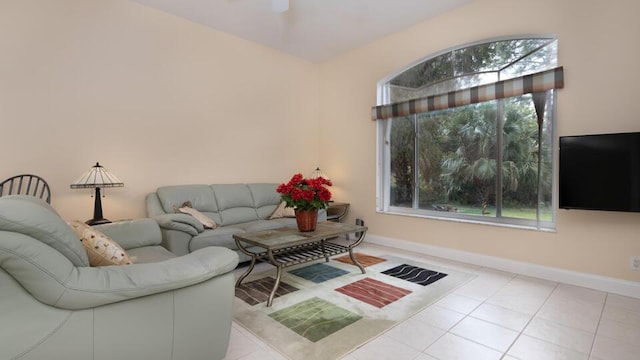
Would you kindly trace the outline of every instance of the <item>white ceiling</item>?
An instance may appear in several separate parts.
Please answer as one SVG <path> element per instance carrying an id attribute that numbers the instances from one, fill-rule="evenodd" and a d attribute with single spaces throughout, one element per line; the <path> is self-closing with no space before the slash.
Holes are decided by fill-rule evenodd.
<path id="1" fill-rule="evenodd" d="M 131 0 L 196 22 L 313 62 L 321 62 L 382 37 L 409 27 L 426 19 L 471 2 L 473 0 L 290 0 L 289 10 L 282 13 L 276 13 L 271 10 L 271 0 Z"/>

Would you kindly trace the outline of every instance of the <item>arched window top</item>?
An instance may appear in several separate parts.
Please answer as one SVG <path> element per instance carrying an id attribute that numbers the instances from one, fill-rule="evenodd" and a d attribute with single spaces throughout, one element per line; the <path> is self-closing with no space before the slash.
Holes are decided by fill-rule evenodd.
<path id="1" fill-rule="evenodd" d="M 552 37 L 537 37 L 487 41 L 482 43 L 459 47 L 427 58 L 403 71 L 381 85 L 386 88 L 383 104 L 418 98 L 500 81 L 557 67 L 557 40 Z"/>
<path id="2" fill-rule="evenodd" d="M 378 123 L 378 211 L 385 213 L 550 230 L 555 228 L 554 168 L 553 163 L 554 146 L 553 131 L 555 114 L 556 90 L 564 87 L 563 69 L 557 62 L 557 41 L 554 37 L 534 36 L 515 36 L 464 45 L 432 55 L 393 74 L 378 83 L 378 105 L 372 108 L 371 119 Z"/>

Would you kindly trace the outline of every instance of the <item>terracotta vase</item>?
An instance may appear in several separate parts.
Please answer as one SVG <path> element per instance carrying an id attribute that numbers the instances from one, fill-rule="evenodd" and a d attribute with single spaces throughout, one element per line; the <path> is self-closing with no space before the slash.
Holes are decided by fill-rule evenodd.
<path id="1" fill-rule="evenodd" d="M 295 212 L 297 225 L 300 232 L 306 232 L 315 231 L 316 227 L 317 221 L 318 210 L 300 210 L 296 209 Z"/>

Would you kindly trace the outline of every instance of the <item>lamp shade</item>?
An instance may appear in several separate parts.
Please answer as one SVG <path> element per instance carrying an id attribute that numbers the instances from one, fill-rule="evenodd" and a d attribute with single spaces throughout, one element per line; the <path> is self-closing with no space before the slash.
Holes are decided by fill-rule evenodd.
<path id="1" fill-rule="evenodd" d="M 92 188 L 124 187 L 124 183 L 121 181 L 113 174 L 98 163 L 92 167 L 77 180 L 69 186 L 73 189 Z"/>
<path id="2" fill-rule="evenodd" d="M 311 174 L 309 177 L 313 179 L 321 177 L 325 179 L 329 180 L 327 176 L 323 173 L 319 167 L 317 167 Z"/>

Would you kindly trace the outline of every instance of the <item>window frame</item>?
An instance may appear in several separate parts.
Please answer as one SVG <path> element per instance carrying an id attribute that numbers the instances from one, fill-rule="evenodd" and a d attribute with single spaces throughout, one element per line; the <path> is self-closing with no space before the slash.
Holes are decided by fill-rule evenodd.
<path id="1" fill-rule="evenodd" d="M 556 227 L 558 197 L 557 196 L 557 160 L 555 155 L 557 150 L 556 128 L 557 106 L 557 91 L 552 89 L 549 102 L 545 111 L 545 123 L 549 120 L 551 132 L 548 136 L 550 140 L 551 195 L 551 220 L 515 218 L 496 215 L 489 217 L 424 209 L 419 208 L 419 196 L 420 190 L 419 171 L 415 171 L 415 176 L 411 208 L 391 205 L 391 146 L 385 146 L 391 142 L 391 125 L 394 118 L 377 121 L 376 164 L 376 213 L 462 222 L 529 229 L 544 231 L 555 231 Z M 508 40 L 535 39 L 545 38 L 558 42 L 557 35 L 541 35 L 511 36 L 486 39 L 449 48 L 422 58 L 385 77 L 377 83 L 377 104 L 388 104 L 392 102 L 390 98 L 391 88 L 387 85 L 397 76 L 421 63 L 439 56 L 456 50 L 489 43 Z M 496 138 L 497 146 L 502 147 L 502 131 Z M 496 187 L 501 188 L 502 176 L 496 178 Z M 414 127 L 418 126 L 417 114 L 412 114 Z M 418 150 L 415 150 L 414 163 L 418 161 Z M 499 115 L 497 121 L 505 121 Z M 418 135 L 413 138 L 418 142 Z M 501 194 L 498 199 L 502 201 Z M 418 168 L 415 163 L 413 167 Z M 415 149 L 419 149 L 416 144 Z"/>

